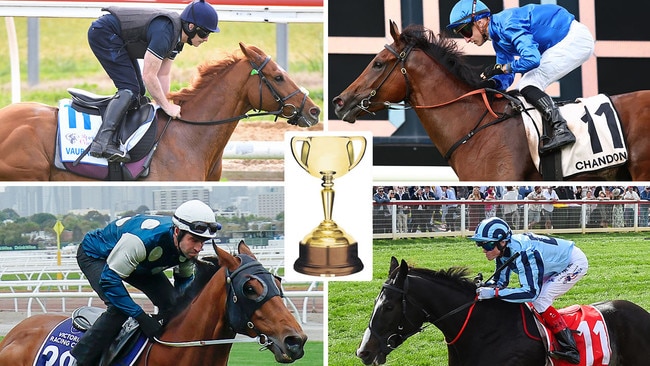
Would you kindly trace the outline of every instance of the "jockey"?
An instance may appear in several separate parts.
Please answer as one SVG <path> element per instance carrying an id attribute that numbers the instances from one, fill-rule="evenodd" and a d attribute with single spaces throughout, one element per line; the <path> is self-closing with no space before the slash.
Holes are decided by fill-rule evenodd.
<path id="1" fill-rule="evenodd" d="M 124 283 L 128 283 L 142 291 L 160 311 L 159 318 L 165 320 L 173 310 L 175 298 L 193 279 L 194 263 L 206 240 L 215 237 L 221 225 L 216 222 L 214 213 L 209 206 L 199 200 L 191 200 L 180 205 L 172 217 L 149 215 L 139 215 L 124 217 L 112 222 L 105 227 L 87 233 L 79 247 L 76 260 L 93 289 L 106 304 L 107 309 L 84 335 L 70 353 L 75 357 L 78 366 L 97 365 L 102 352 L 119 332 L 128 316 L 137 320 L 143 333 L 150 338 L 158 337 L 162 330 L 161 323 L 147 314 L 129 295 Z M 174 287 L 163 271 L 173 267 Z"/>
<path id="2" fill-rule="evenodd" d="M 88 33 L 88 40 L 90 47 L 104 69 L 113 81 L 117 91 L 107 106 L 102 124 L 89 150 L 90 156 L 106 158 L 110 161 L 127 162 L 131 160 L 126 152 L 122 152 L 114 134 L 130 107 L 136 107 L 147 100 L 144 96 L 147 89 L 155 102 L 171 117 L 180 118 L 180 107 L 167 100 L 166 96 L 170 89 L 170 80 L 171 64 L 186 43 L 196 47 L 207 41 L 211 32 L 219 32 L 217 13 L 211 5 L 203 0 L 195 0 L 185 7 L 181 14 L 172 11 L 112 6 L 102 10 L 110 12 L 91 23 Z M 143 68 L 141 73 L 138 59 L 143 59 Z"/>
<path id="3" fill-rule="evenodd" d="M 477 288 L 478 300 L 495 298 L 514 303 L 532 302 L 533 307 L 541 316 L 545 324 L 555 336 L 559 345 L 558 349 L 550 353 L 552 357 L 566 360 L 573 364 L 579 364 L 580 358 L 572 332 L 552 304 L 554 299 L 567 292 L 579 280 L 584 276 L 588 268 L 588 262 L 584 253 L 571 241 L 528 233 L 520 234 L 512 234 L 511 229 L 505 221 L 497 217 L 493 217 L 484 220 L 478 225 L 473 236 L 469 238 L 482 248 L 488 260 L 495 260 L 497 269 L 511 257 L 517 256 L 506 268 L 495 273 L 496 283 L 491 286 Z M 520 284 L 519 288 L 507 288 L 512 271 L 518 274 Z"/>
<path id="4" fill-rule="evenodd" d="M 494 15 L 481 0 L 460 0 L 453 8 L 450 14 L 450 23 L 447 28 L 464 37 L 466 41 L 482 46 L 487 40 L 491 40 L 496 54 L 496 64 L 487 67 L 481 75 L 483 86 L 504 91 L 513 83 L 515 73 L 523 74 L 518 86 L 522 95 L 541 112 L 543 118 L 553 129 L 553 136 L 540 147 L 540 153 L 545 153 L 575 142 L 575 137 L 568 127 L 551 97 L 544 92 L 547 87 L 580 66 L 594 53 L 594 39 L 587 27 L 576 21 L 574 15 L 556 4 L 530 4 L 522 7 L 506 9 Z"/>

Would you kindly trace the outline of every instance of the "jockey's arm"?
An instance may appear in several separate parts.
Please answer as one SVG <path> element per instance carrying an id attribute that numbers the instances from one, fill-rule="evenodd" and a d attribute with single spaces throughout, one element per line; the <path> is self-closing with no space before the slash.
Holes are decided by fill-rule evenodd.
<path id="1" fill-rule="evenodd" d="M 170 73 L 172 60 L 166 59 L 160 59 L 151 52 L 147 50 L 144 57 L 143 77 L 143 81 L 147 90 L 148 90 L 154 101 L 167 113 L 171 116 L 175 116 L 174 110 L 179 108 L 171 103 L 167 98 L 170 86 Z"/>

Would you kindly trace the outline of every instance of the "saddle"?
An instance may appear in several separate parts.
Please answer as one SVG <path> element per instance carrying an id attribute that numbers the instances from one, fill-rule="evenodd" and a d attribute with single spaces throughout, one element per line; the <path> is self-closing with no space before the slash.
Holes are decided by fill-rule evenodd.
<path id="1" fill-rule="evenodd" d="M 558 311 L 572 331 L 579 351 L 581 356 L 581 361 L 580 365 L 587 366 L 606 364 L 609 362 L 612 353 L 610 345 L 608 330 L 602 315 L 599 310 L 590 305 L 573 305 L 566 308 L 558 309 Z M 526 304 L 529 310 L 533 313 L 536 324 L 542 337 L 542 341 L 549 352 L 555 349 L 556 341 L 554 335 L 545 326 L 540 316 L 533 308 L 531 304 Z M 554 359 L 549 356 L 547 359 L 546 366 L 570 366 L 571 364 L 563 360 Z"/>
<path id="2" fill-rule="evenodd" d="M 146 103 L 142 103 L 136 108 L 128 111 L 124 121 L 117 132 L 117 138 L 130 154 L 132 162 L 126 163 L 110 163 L 102 158 L 96 158 L 86 155 L 88 148 L 101 124 L 101 117 L 112 97 L 99 95 L 79 89 L 70 88 L 71 99 L 64 99 L 59 102 L 59 110 L 58 133 L 56 143 L 55 166 L 60 169 L 69 171 L 82 176 L 102 180 L 134 180 L 148 175 L 148 170 L 153 154 L 157 129 L 154 122 L 157 110 L 145 97 Z"/>
<path id="3" fill-rule="evenodd" d="M 108 366 L 117 360 L 131 360 L 131 357 L 137 358 L 140 353 L 146 344 L 146 339 L 139 329 L 139 324 L 134 318 L 128 318 L 117 337 L 103 353 L 100 361 L 99 366 Z M 73 311 L 72 316 L 72 325 L 77 329 L 84 332 L 89 329 L 104 311 L 100 308 L 87 306 L 79 308 Z"/>

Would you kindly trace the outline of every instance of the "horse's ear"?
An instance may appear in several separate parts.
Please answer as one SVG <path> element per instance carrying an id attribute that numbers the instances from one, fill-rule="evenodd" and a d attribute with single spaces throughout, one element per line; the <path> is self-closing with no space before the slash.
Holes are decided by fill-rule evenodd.
<path id="1" fill-rule="evenodd" d="M 241 50 L 246 57 L 250 60 L 254 62 L 258 62 L 260 59 L 264 59 L 266 57 L 261 54 L 261 50 L 259 48 L 252 46 L 248 46 L 242 42 L 240 42 L 239 45 Z"/>
<path id="2" fill-rule="evenodd" d="M 241 240 L 238 245 L 238 253 L 241 254 L 245 254 L 255 259 L 257 258 L 255 256 L 251 250 L 244 241 L 245 240 Z"/>
<path id="3" fill-rule="evenodd" d="M 396 257 L 392 256 L 391 259 L 390 264 L 390 268 L 388 273 L 389 275 L 390 276 L 397 267 L 398 267 L 399 263 Z"/>
<path id="4" fill-rule="evenodd" d="M 401 263 L 397 272 L 394 283 L 396 287 L 401 288 L 403 288 L 404 282 L 406 280 L 408 273 L 408 265 L 406 261 L 402 259 Z"/>
<path id="5" fill-rule="evenodd" d="M 399 42 L 400 32 L 395 21 L 389 20 L 390 33 L 393 39 L 396 43 Z"/>

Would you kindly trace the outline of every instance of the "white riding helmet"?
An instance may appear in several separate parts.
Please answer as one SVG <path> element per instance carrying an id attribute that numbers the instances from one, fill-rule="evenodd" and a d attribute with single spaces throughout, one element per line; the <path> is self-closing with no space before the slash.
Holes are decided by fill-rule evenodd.
<path id="1" fill-rule="evenodd" d="M 217 231 L 221 229 L 221 225 L 216 222 L 215 215 L 211 208 L 206 204 L 199 200 L 190 200 L 180 205 L 176 210 L 172 218 L 173 224 L 181 230 L 189 232 L 194 235 L 208 239 L 216 237 Z"/>

